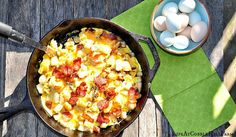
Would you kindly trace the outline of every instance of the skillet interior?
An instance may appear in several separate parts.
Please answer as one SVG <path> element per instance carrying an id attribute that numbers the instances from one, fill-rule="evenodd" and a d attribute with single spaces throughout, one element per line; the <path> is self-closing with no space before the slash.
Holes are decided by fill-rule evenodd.
<path id="1" fill-rule="evenodd" d="M 146 102 L 149 91 L 149 65 L 145 54 L 142 48 L 134 38 L 130 34 L 130 33 L 121 27 L 107 20 L 96 18 L 81 18 L 83 19 L 66 20 L 61 23 L 50 31 L 44 36 L 40 42 L 44 45 L 47 45 L 52 38 L 57 40 L 61 40 L 65 38 L 66 34 L 74 30 L 79 30 L 84 27 L 93 27 L 102 28 L 114 33 L 122 38 L 127 44 L 134 53 L 137 59 L 141 66 L 143 74 L 142 81 L 141 98 L 138 100 L 137 107 L 129 114 L 131 117 L 129 121 L 123 121 L 118 125 L 104 129 L 103 128 L 99 134 L 92 134 L 88 132 L 73 131 L 62 126 L 56 121 L 52 118 L 48 117 L 41 105 L 40 96 L 37 91 L 36 86 L 38 83 L 39 73 L 38 75 L 39 62 L 42 58 L 44 52 L 37 49 L 34 50 L 30 58 L 27 70 L 27 86 L 30 99 L 35 110 L 41 119 L 51 128 L 55 131 L 67 136 L 116 136 L 136 119 L 143 108 Z"/>

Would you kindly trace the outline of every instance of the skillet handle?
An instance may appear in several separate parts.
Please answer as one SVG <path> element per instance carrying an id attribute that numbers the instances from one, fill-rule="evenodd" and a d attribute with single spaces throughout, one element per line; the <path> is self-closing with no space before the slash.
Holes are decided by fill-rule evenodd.
<path id="1" fill-rule="evenodd" d="M 29 110 L 33 110 L 33 107 L 27 94 L 26 95 L 21 103 L 17 105 L 9 107 L 6 107 L 0 110 L 0 122 L 4 122 L 3 121 L 8 119 L 17 114 L 23 111 Z"/>
<path id="2" fill-rule="evenodd" d="M 138 34 L 131 33 L 131 35 L 136 39 L 134 40 L 141 41 L 142 41 L 146 43 L 149 47 L 151 51 L 155 62 L 152 68 L 151 68 L 149 73 L 150 77 L 150 82 L 152 81 L 160 65 L 160 59 L 156 48 L 154 44 L 150 38 L 142 35 Z"/>

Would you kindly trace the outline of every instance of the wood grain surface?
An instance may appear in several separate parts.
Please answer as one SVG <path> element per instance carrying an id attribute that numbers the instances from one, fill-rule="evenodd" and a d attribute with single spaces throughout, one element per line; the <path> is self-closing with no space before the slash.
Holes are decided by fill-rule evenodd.
<path id="1" fill-rule="evenodd" d="M 10 25 L 29 36 L 38 41 L 41 37 L 53 27 L 64 19 L 84 17 L 98 17 L 110 19 L 128 9 L 141 2 L 143 0 L 0 0 L 0 21 L 4 22 Z M 11 106 L 19 103 L 25 94 L 26 90 L 25 75 L 27 64 L 32 48 L 30 47 L 24 46 L 7 41 L 1 38 L 0 41 L 0 91 L 0 107 Z M 174 132 L 160 109 L 157 109 L 153 101 L 149 99 L 144 109 L 137 120 L 125 130 L 123 136 L 126 137 L 163 137 L 174 136 Z M 1 136 L 14 137 L 55 137 L 59 135 L 56 134 L 47 128 L 34 114 L 27 112 L 18 115 L 1 124 L 0 131 Z M 212 25 L 213 29 L 209 40 L 203 47 L 204 51 L 216 68 L 222 79 L 223 73 L 223 60 L 220 58 L 223 54 L 221 46 L 217 44 L 217 39 L 220 39 L 223 31 L 223 0 L 209 0 L 205 2 L 208 7 L 212 17 Z M 214 132 L 220 132 L 224 131 L 225 127 L 224 125 L 213 131 Z"/>

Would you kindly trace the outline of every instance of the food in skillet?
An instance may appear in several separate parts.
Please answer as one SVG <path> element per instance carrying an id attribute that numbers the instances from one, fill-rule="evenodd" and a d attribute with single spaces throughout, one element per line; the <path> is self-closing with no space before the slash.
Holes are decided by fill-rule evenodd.
<path id="1" fill-rule="evenodd" d="M 83 28 L 77 36 L 70 37 L 63 45 L 52 39 L 50 43 L 47 47 L 47 54 L 44 55 L 38 71 L 40 75 L 37 87 L 38 92 L 41 94 L 41 102 L 43 107 L 47 113 L 62 125 L 73 130 L 100 132 L 100 128 L 105 128 L 117 124 L 122 120 L 127 118 L 127 114 L 136 107 L 137 99 L 140 98 L 141 82 L 142 71 L 140 65 L 132 52 L 126 44 L 121 38 L 106 30 L 97 28 Z"/>

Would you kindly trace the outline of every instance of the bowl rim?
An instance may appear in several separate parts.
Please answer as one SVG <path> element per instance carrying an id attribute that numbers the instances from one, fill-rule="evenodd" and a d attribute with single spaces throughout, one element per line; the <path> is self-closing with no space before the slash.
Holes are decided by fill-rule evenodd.
<path id="1" fill-rule="evenodd" d="M 211 30 L 211 18 L 210 13 L 206 5 L 200 0 L 194 0 L 197 1 L 202 5 L 206 12 L 208 17 L 208 26 L 207 33 L 203 40 L 201 40 L 201 41 L 196 47 L 192 49 L 187 51 L 183 51 L 179 52 L 179 51 L 170 50 L 161 44 L 155 34 L 153 25 L 154 23 L 154 19 L 155 15 L 158 10 L 161 3 L 165 1 L 164 0 L 160 0 L 154 8 L 152 14 L 151 13 L 150 24 L 150 29 L 152 37 L 159 47 L 165 51 L 169 53 L 177 55 L 181 55 L 190 54 L 194 52 L 203 46 L 203 45 L 207 40 L 210 34 Z"/>

